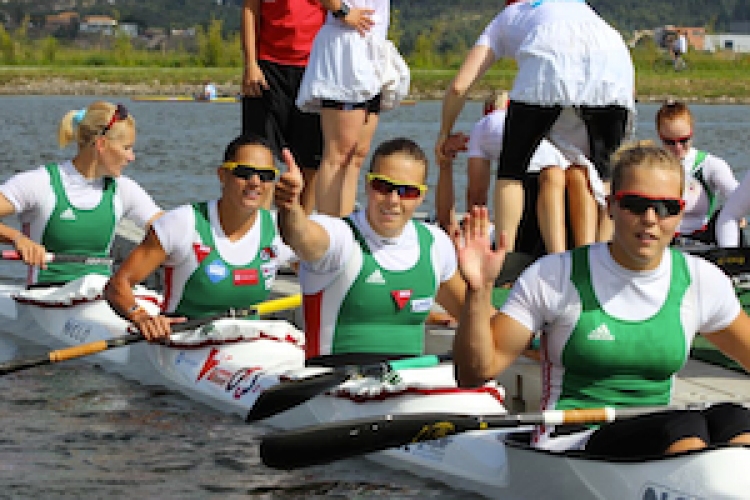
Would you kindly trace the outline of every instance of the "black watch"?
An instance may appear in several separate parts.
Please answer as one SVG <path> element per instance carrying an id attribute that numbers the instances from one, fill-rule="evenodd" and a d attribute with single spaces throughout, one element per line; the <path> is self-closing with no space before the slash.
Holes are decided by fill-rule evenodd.
<path id="1" fill-rule="evenodd" d="M 337 10 L 332 12 L 332 14 L 335 18 L 339 19 L 343 19 L 348 15 L 350 11 L 350 7 L 346 3 L 342 1 L 341 4 L 340 8 Z"/>

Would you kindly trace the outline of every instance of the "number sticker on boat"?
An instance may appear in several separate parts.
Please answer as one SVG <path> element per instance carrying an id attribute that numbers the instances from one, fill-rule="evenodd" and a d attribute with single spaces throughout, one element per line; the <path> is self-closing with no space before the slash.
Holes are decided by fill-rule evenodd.
<path id="1" fill-rule="evenodd" d="M 93 329 L 91 325 L 88 323 L 77 320 L 73 318 L 69 318 L 65 323 L 62 333 L 62 335 L 69 338 L 78 343 L 85 343 L 91 334 Z"/>
<path id="2" fill-rule="evenodd" d="M 706 500 L 706 499 L 686 493 L 652 483 L 647 483 L 642 492 L 641 498 L 644 500 Z"/>

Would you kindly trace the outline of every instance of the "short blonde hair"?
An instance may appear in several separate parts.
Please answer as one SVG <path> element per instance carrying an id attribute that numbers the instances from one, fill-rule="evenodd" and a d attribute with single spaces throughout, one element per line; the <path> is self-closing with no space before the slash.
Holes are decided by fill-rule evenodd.
<path id="1" fill-rule="evenodd" d="M 670 152 L 649 140 L 643 140 L 622 145 L 611 157 L 612 169 L 611 192 L 615 193 L 620 190 L 626 173 L 636 167 L 653 169 L 672 170 L 676 171 L 680 177 L 680 195 L 682 195 L 685 178 L 684 170 L 679 159 Z"/>

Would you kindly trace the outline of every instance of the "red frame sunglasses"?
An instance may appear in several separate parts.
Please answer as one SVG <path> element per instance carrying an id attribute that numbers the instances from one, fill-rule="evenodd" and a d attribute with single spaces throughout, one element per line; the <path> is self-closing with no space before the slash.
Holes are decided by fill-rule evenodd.
<path id="1" fill-rule="evenodd" d="M 657 216 L 661 218 L 676 216 L 680 214 L 684 208 L 685 204 L 684 200 L 680 198 L 672 198 L 652 197 L 641 193 L 629 191 L 619 191 L 612 196 L 620 207 L 636 215 L 644 215 L 649 208 L 653 208 Z"/>
<path id="2" fill-rule="evenodd" d="M 127 119 L 129 115 L 127 108 L 121 104 L 117 104 L 115 111 L 111 118 L 105 127 L 101 130 L 100 135 L 105 135 L 117 121 L 121 121 Z"/>

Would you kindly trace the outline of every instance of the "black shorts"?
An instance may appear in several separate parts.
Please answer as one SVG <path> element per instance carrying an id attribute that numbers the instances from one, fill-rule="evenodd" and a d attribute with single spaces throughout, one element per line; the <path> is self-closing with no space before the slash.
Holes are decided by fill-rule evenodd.
<path id="1" fill-rule="evenodd" d="M 381 103 L 382 97 L 380 93 L 374 97 L 366 101 L 358 103 L 350 103 L 332 100 L 323 99 L 321 103 L 321 107 L 327 109 L 347 110 L 364 109 L 369 113 L 379 114 L 381 110 Z"/>
<path id="2" fill-rule="evenodd" d="M 527 169 L 533 154 L 543 138 L 547 136 L 564 108 L 560 105 L 546 106 L 511 101 L 508 106 L 505 123 L 502 147 L 498 163 L 497 178 L 521 180 L 525 178 Z M 607 181 L 611 179 L 610 156 L 620 145 L 626 134 L 629 115 L 628 109 L 620 106 L 582 106 L 575 109 L 587 128 L 590 151 L 590 159 L 595 166 L 602 180 Z"/>
<path id="3" fill-rule="evenodd" d="M 285 147 L 290 149 L 300 167 L 308 169 L 318 169 L 322 157 L 323 141 L 319 114 L 313 113 L 305 113 L 299 110 L 295 103 L 297 94 L 305 68 L 303 67 L 282 65 L 260 59 L 259 65 L 264 74 L 269 87 L 260 97 L 242 96 L 242 134 L 255 134 L 264 137 L 271 142 L 275 155 L 281 160 L 281 150 Z"/>
<path id="4" fill-rule="evenodd" d="M 750 433 L 750 410 L 741 405 L 729 403 L 719 403 L 702 410 L 668 410 L 614 422 L 603 426 L 593 433 L 584 450 L 594 455 L 625 458 L 632 458 L 663 455 L 671 444 L 683 438 L 698 437 L 708 444 L 724 444 L 739 434 Z"/>

